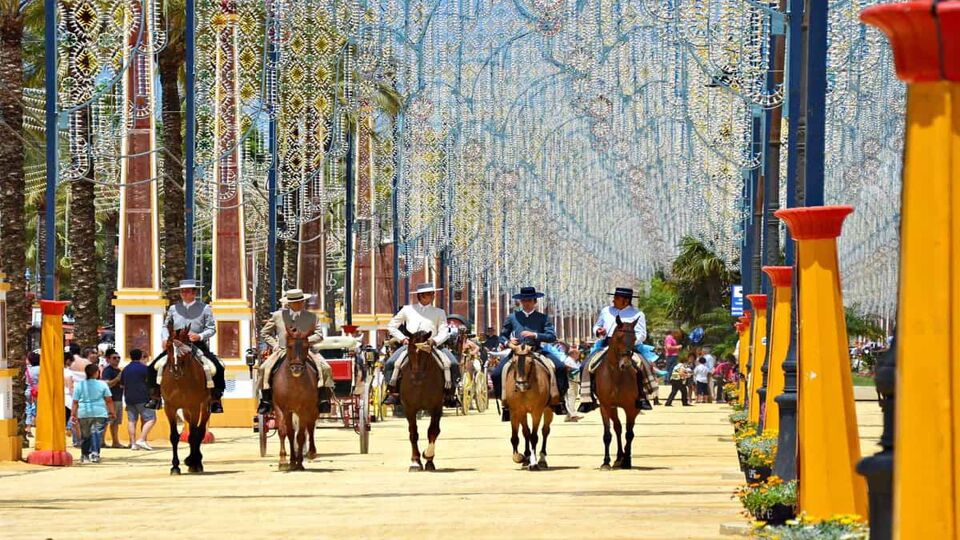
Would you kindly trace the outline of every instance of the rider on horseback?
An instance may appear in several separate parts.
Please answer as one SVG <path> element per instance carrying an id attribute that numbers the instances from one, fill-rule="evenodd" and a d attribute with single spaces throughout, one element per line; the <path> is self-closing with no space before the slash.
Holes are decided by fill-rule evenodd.
<path id="1" fill-rule="evenodd" d="M 515 345 L 523 341 L 539 347 L 539 352 L 553 363 L 554 375 L 551 379 L 551 394 L 552 400 L 562 412 L 563 406 L 562 397 L 567 387 L 566 366 L 576 370 L 579 366 L 554 345 L 557 339 L 554 326 L 549 317 L 536 309 L 537 299 L 543 297 L 544 293 L 539 292 L 533 287 L 521 287 L 519 294 L 514 295 L 513 299 L 521 301 L 521 309 L 510 314 L 504 323 L 499 339 L 503 345 L 509 342 Z M 506 362 L 501 362 L 491 371 L 496 397 L 502 400 L 502 374 Z"/>
<path id="2" fill-rule="evenodd" d="M 612 334 L 617 325 L 617 318 L 626 323 L 636 322 L 634 330 L 636 337 L 634 348 L 636 352 L 646 358 L 653 353 L 643 343 L 647 336 L 646 322 L 644 313 L 632 304 L 632 299 L 637 297 L 632 288 L 616 287 L 615 292 L 607 294 L 613 296 L 611 305 L 602 309 L 593 328 L 594 335 L 598 338 L 589 353 L 582 369 L 582 377 L 589 379 L 589 367 L 597 356 L 597 352 L 604 352 L 608 336 Z M 644 374 L 638 365 L 638 385 L 641 397 L 647 395 L 643 385 Z M 579 412 L 588 412 L 596 408 L 596 404 L 591 402 L 583 401 L 579 408 Z M 648 410 L 652 408 L 647 400 L 642 399 L 641 408 Z"/>
<path id="3" fill-rule="evenodd" d="M 434 332 L 431 338 L 436 348 L 441 345 L 449 338 L 449 328 L 445 311 L 432 305 L 437 291 L 442 290 L 435 287 L 430 283 L 417 284 L 413 293 L 417 301 L 405 306 L 388 322 L 388 333 L 406 346 L 409 339 L 399 330 L 404 324 L 409 332 L 426 331 Z M 400 347 L 385 364 L 385 371 L 391 374 L 388 385 L 390 394 L 384 402 L 389 405 L 399 405 L 398 383 L 401 370 L 406 361 L 406 347 Z M 451 362 L 449 357 L 434 350 L 443 365 L 445 384 L 445 398 L 449 403 L 453 396 L 453 389 L 451 375 Z"/>
<path id="4" fill-rule="evenodd" d="M 299 332 L 309 334 L 308 341 L 312 346 L 323 340 L 322 327 L 319 319 L 315 313 L 304 309 L 306 302 L 312 295 L 306 294 L 300 289 L 287 290 L 283 298 L 284 307 L 273 313 L 261 330 L 260 336 L 274 351 L 260 367 L 262 375 L 261 399 L 258 408 L 258 414 L 266 414 L 273 410 L 271 380 L 276 365 L 286 354 L 287 329 L 291 328 Z M 311 353 L 310 356 L 318 369 L 318 401 L 319 413 L 330 413 L 334 382 L 330 365 L 318 355 Z"/>
<path id="5" fill-rule="evenodd" d="M 216 324 L 211 307 L 196 298 L 201 286 L 197 280 L 185 279 L 173 290 L 178 290 L 182 301 L 170 306 L 161 329 L 162 351 L 148 366 L 148 378 L 147 383 L 151 398 L 145 406 L 151 409 L 158 409 L 163 405 L 160 387 L 157 383 L 157 371 L 155 366 L 159 360 L 166 357 L 166 349 L 170 325 L 175 329 L 190 328 L 189 338 L 193 346 L 200 350 L 206 358 L 212 361 L 216 368 L 213 378 L 214 387 L 211 391 L 211 399 L 210 412 L 215 413 L 224 413 L 220 399 L 225 389 L 224 366 L 217 356 L 210 351 L 208 342 L 216 333 Z"/>

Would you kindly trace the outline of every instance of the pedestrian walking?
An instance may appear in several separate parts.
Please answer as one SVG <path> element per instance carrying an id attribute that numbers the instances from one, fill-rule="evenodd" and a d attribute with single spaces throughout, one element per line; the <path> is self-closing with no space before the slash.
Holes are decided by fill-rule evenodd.
<path id="1" fill-rule="evenodd" d="M 565 397 L 566 403 L 565 403 L 568 414 L 565 422 L 574 422 L 579 421 L 583 416 L 577 412 L 577 406 L 576 401 L 580 392 L 580 370 L 584 369 L 581 359 L 581 351 L 576 348 L 571 348 L 568 352 L 569 357 L 580 365 L 579 369 L 575 371 L 571 371 L 568 378 L 569 384 L 567 392 Z"/>
<path id="2" fill-rule="evenodd" d="M 710 370 L 706 358 L 701 356 L 698 360 L 698 364 L 694 369 L 693 377 L 696 387 L 696 403 L 707 403 L 709 398 L 709 391 L 708 382 L 710 374 Z"/>
<path id="3" fill-rule="evenodd" d="M 127 411 L 128 432 L 131 450 L 153 450 L 148 441 L 149 434 L 156 422 L 156 411 L 145 406 L 150 397 L 147 382 L 149 369 L 144 360 L 144 356 L 141 350 L 134 349 L 129 352 L 130 362 L 124 369 L 121 376 L 121 384 Z M 136 434 L 138 420 L 141 426 L 139 439 Z"/>
<path id="4" fill-rule="evenodd" d="M 99 369 L 96 364 L 88 364 L 85 369 L 86 380 L 76 384 L 72 403 L 71 418 L 74 424 L 79 424 L 81 437 L 81 463 L 89 462 L 100 463 L 100 451 L 103 440 L 103 432 L 107 421 L 114 418 L 113 402 L 109 388 L 103 381 L 97 379 Z"/>
<path id="5" fill-rule="evenodd" d="M 39 387 L 40 367 L 40 355 L 38 351 L 31 351 L 27 357 L 27 368 L 25 371 L 25 378 L 26 382 L 25 393 L 26 410 L 25 413 L 25 434 L 28 438 L 32 436 L 31 430 L 36 425 L 37 401 Z"/>
<path id="6" fill-rule="evenodd" d="M 726 403 L 726 397 L 724 391 L 724 386 L 729 382 L 733 381 L 733 376 L 735 371 L 736 359 L 732 354 L 728 354 L 714 369 L 714 378 L 716 389 L 716 403 Z"/>
<path id="7" fill-rule="evenodd" d="M 72 406 L 74 391 L 76 383 L 76 374 L 71 368 L 75 360 L 73 353 L 69 350 L 64 352 L 64 362 L 63 375 L 64 385 L 64 399 L 66 426 L 66 430 L 71 433 L 73 447 L 80 447 L 80 438 L 79 423 L 72 421 Z M 86 374 L 81 373 L 84 379 Z"/>
<path id="8" fill-rule="evenodd" d="M 714 390 L 715 383 L 713 373 L 716 366 L 716 358 L 711 353 L 711 346 L 704 346 L 701 350 L 701 355 L 706 361 L 707 367 L 709 368 L 709 372 L 707 378 L 708 389 L 706 402 L 708 403 L 712 402 L 715 391 Z"/>
<path id="9" fill-rule="evenodd" d="M 667 333 L 664 339 L 664 354 L 666 361 L 666 372 L 672 375 L 673 371 L 678 362 L 678 358 L 681 348 L 678 341 L 680 336 L 680 331 L 672 330 Z"/>
<path id="10" fill-rule="evenodd" d="M 123 448 L 119 440 L 119 428 L 122 417 L 122 407 L 123 389 L 121 383 L 121 377 L 122 371 L 119 366 L 120 360 L 120 355 L 115 349 L 110 348 L 105 351 L 105 356 L 107 364 L 101 371 L 101 380 L 106 383 L 111 392 L 111 396 L 114 404 L 115 414 L 113 420 L 108 423 L 110 433 L 112 442 L 110 448 Z"/>
<path id="11" fill-rule="evenodd" d="M 677 363 L 674 367 L 670 374 L 671 391 L 664 406 L 671 406 L 678 391 L 681 395 L 681 399 L 683 406 L 691 406 L 688 400 L 687 380 L 692 374 L 686 363 Z"/>

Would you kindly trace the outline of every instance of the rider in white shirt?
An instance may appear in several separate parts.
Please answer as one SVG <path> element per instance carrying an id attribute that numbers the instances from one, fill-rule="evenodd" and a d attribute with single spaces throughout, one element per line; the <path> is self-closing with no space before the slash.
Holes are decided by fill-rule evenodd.
<path id="1" fill-rule="evenodd" d="M 432 333 L 431 339 L 436 347 L 442 344 L 448 339 L 450 333 L 446 314 L 443 310 L 432 305 L 437 291 L 442 290 L 435 287 L 430 283 L 423 283 L 417 285 L 412 293 L 416 298 L 416 302 L 403 306 L 387 325 L 388 333 L 395 339 L 407 345 L 409 340 L 400 330 L 400 326 L 405 326 L 408 332 L 413 333 L 420 331 L 427 331 Z M 391 375 L 388 383 L 390 394 L 384 404 L 399 405 L 398 388 L 399 374 L 406 360 L 406 348 L 401 346 L 387 362 L 385 366 L 385 372 Z M 445 383 L 445 392 L 449 394 L 452 389 L 449 359 L 441 354 L 437 354 L 443 363 Z"/>

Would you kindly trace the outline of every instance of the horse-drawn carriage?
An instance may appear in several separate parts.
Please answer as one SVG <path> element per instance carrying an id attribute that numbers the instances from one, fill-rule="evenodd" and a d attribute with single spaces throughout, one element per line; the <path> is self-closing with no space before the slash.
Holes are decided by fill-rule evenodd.
<path id="1" fill-rule="evenodd" d="M 330 364 L 334 381 L 334 398 L 331 413 L 319 415 L 318 422 L 327 422 L 340 423 L 345 428 L 351 428 L 359 435 L 360 453 L 366 454 L 369 450 L 371 387 L 377 377 L 369 376 L 375 374 L 375 363 L 376 355 L 365 351 L 359 358 L 355 353 L 358 343 L 356 339 L 346 336 L 329 336 L 311 348 Z M 261 458 L 266 455 L 267 439 L 276 432 L 276 418 L 272 412 L 264 415 L 257 414 L 255 430 L 259 435 Z M 260 388 L 259 379 L 253 387 Z M 261 376 L 259 370 L 255 370 L 256 377 Z M 374 392 L 383 391 L 374 387 Z"/>
<path id="2" fill-rule="evenodd" d="M 460 358 L 460 379 L 457 390 L 459 405 L 458 413 L 467 415 L 472 407 L 481 413 L 485 412 L 489 406 L 488 387 L 488 374 L 485 361 L 481 360 L 481 356 L 463 353 Z"/>

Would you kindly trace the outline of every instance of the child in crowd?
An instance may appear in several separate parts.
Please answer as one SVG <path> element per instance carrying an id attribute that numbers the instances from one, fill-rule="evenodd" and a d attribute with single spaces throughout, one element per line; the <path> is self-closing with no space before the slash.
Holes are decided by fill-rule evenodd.
<path id="1" fill-rule="evenodd" d="M 81 439 L 81 463 L 91 462 L 100 463 L 100 449 L 103 443 L 103 434 L 107 421 L 115 418 L 114 409 L 111 392 L 107 384 L 98 379 L 99 373 L 99 365 L 89 362 L 84 369 L 86 379 L 75 384 L 71 414 L 72 423 L 79 424 Z"/>
<path id="2" fill-rule="evenodd" d="M 709 398 L 708 382 L 710 374 L 710 369 L 707 363 L 707 359 L 701 356 L 698 360 L 698 364 L 694 369 L 694 373 L 693 375 L 696 386 L 696 403 L 707 403 Z"/>

